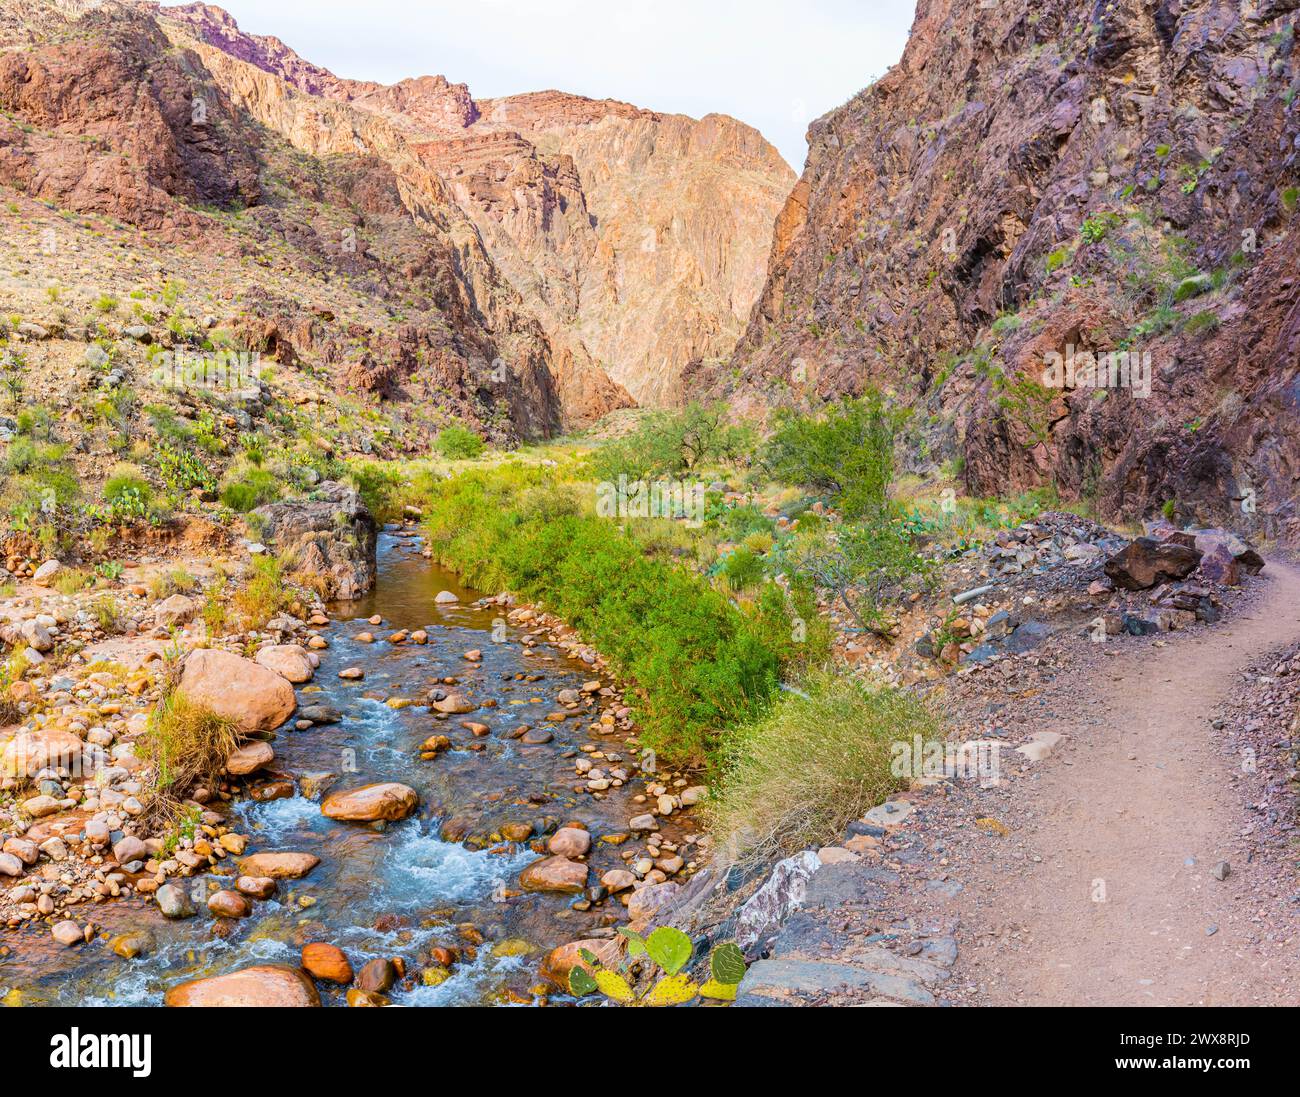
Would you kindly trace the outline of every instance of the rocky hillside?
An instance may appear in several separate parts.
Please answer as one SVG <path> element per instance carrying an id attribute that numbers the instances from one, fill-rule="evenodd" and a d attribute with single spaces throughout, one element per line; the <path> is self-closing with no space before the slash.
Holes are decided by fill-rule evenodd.
<path id="1" fill-rule="evenodd" d="M 1297 243 L 1290 230 L 1300 195 L 1293 0 L 1188 0 L 969 4 L 948 0 L 921 0 L 905 56 L 884 78 L 812 125 L 808 165 L 779 218 L 766 283 L 733 360 L 688 368 L 688 391 L 728 395 L 741 409 L 826 400 L 874 383 L 915 404 L 912 444 L 919 465 L 949 460 L 974 494 L 1001 494 L 1055 481 L 1065 497 L 1094 499 L 1102 515 L 1134 519 L 1161 510 L 1184 521 L 1222 522 L 1294 543 L 1300 536 L 1296 481 L 1300 476 Z M 1151 388 L 1089 385 L 1086 372 L 1058 383 L 1045 371 L 1054 358 L 1122 351 L 1150 357 Z"/>
<path id="2" fill-rule="evenodd" d="M 555 432 L 565 419 L 561 391 L 572 375 L 572 362 L 554 347 L 487 254 L 473 226 L 432 176 L 412 162 L 384 160 L 348 136 L 337 148 L 323 139 L 307 154 L 284 136 L 295 133 L 295 101 L 271 101 L 276 117 L 245 111 L 194 52 L 177 50 L 149 15 L 113 4 L 84 12 L 71 4 L 62 20 L 58 6 L 7 6 L 0 64 L 0 179 L 6 197 L 7 315 L 35 328 L 16 335 L 30 344 L 65 335 L 73 342 L 98 339 L 129 375 L 144 343 L 202 354 L 218 350 L 251 351 L 286 368 L 302 402 L 352 396 L 387 403 L 397 416 L 438 423 L 460 418 L 500 442 Z M 54 377 L 58 348 L 24 350 L 32 397 Z M 116 343 L 133 326 L 144 330 Z"/>
<path id="3" fill-rule="evenodd" d="M 626 402 L 622 389 L 641 403 L 673 403 L 679 395 L 679 374 L 688 360 L 729 355 L 761 288 L 774 220 L 795 179 L 777 152 L 755 130 L 721 114 L 697 120 L 552 91 L 477 102 L 466 86 L 430 75 L 388 86 L 342 79 L 304 60 L 277 39 L 244 34 L 225 11 L 205 4 L 162 9 L 162 22 L 179 44 L 192 48 L 242 109 L 312 155 L 353 151 L 354 144 L 382 158 L 421 193 L 451 198 L 476 227 L 493 261 L 539 321 L 565 364 L 560 383 L 564 404 L 589 417 Z"/>

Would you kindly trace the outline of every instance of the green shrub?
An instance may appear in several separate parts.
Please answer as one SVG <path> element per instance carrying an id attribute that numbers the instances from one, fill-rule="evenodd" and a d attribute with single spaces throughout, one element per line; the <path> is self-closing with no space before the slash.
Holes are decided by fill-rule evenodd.
<path id="1" fill-rule="evenodd" d="M 774 417 L 774 430 L 759 460 L 774 479 L 829 494 L 843 515 L 852 519 L 883 509 L 893 476 L 895 436 L 908 416 L 906 411 L 892 406 L 878 393 L 873 391 L 859 399 L 847 400 L 831 405 L 814 417 L 779 408 Z"/>
<path id="2" fill-rule="evenodd" d="M 722 562 L 719 573 L 732 591 L 742 591 L 751 589 L 759 584 L 764 576 L 764 562 L 752 549 L 745 545 L 741 545 L 731 552 Z"/>
<path id="3" fill-rule="evenodd" d="M 399 496 L 405 482 L 403 475 L 396 469 L 375 462 L 355 461 L 348 464 L 347 479 L 354 485 L 366 506 L 380 523 L 392 521 L 400 511 Z"/>
<path id="4" fill-rule="evenodd" d="M 258 507 L 274 501 L 280 497 L 281 491 L 279 482 L 271 472 L 258 468 L 249 468 L 236 478 L 227 482 L 221 490 L 220 499 L 223 504 L 238 513 L 245 514 Z"/>
<path id="5" fill-rule="evenodd" d="M 455 460 L 476 459 L 481 455 L 485 447 L 483 439 L 477 434 L 462 426 L 453 424 L 441 430 L 438 435 L 435 443 L 438 452 L 447 459 Z"/>
<path id="6" fill-rule="evenodd" d="M 110 517 L 118 520 L 144 518 L 151 514 L 152 490 L 147 482 L 133 471 L 117 471 L 105 482 L 104 497 Z"/>
<path id="7" fill-rule="evenodd" d="M 152 787 L 147 790 L 146 805 L 149 817 L 156 819 L 177 811 L 182 800 L 199 784 L 212 784 L 222 779 L 227 759 L 240 741 L 239 730 L 233 722 L 190 700 L 180 693 L 172 692 L 161 700 L 152 713 L 145 731 L 137 741 L 136 752 L 154 774 Z"/>
<path id="8" fill-rule="evenodd" d="M 715 847 L 732 863 L 770 859 L 803 849 L 839 842 L 847 825 L 908 782 L 890 772 L 895 742 L 932 741 L 939 737 L 937 720 L 914 695 L 892 688 L 872 688 L 854 679 L 823 670 L 809 674 L 800 691 L 783 694 L 763 716 L 735 732 L 717 789 L 707 803 Z"/>
<path id="9" fill-rule="evenodd" d="M 729 540 L 739 541 L 754 533 L 769 533 L 776 528 L 775 520 L 766 515 L 755 505 L 746 503 L 724 508 L 714 519 L 721 533 Z"/>
<path id="10" fill-rule="evenodd" d="M 929 584 L 938 564 L 918 551 L 906 522 L 883 511 L 866 521 L 843 525 L 833 539 L 820 533 L 799 536 L 783 553 L 782 563 L 791 574 L 804 580 L 811 587 L 829 592 L 862 631 L 882 633 L 887 631 L 886 607 L 911 587 Z"/>
<path id="11" fill-rule="evenodd" d="M 617 671 L 634 683 L 639 696 L 635 702 L 644 743 L 669 761 L 716 761 L 728 727 L 760 712 L 778 681 L 780 656 L 763 636 L 778 624 L 743 612 L 699 577 L 661 559 L 647 556 L 640 544 L 611 521 L 595 517 L 581 487 L 548 483 L 544 470 L 513 464 L 495 470 L 475 472 L 435 485 L 427 525 L 428 543 L 436 560 L 459 571 L 467 583 L 488 590 L 509 589 L 556 612 L 610 659 Z M 788 613 L 769 602 L 767 611 L 787 633 L 793 631 Z"/>
<path id="12" fill-rule="evenodd" d="M 1188 318 L 1184 326 L 1184 331 L 1190 335 L 1201 335 L 1208 334 L 1216 330 L 1220 325 L 1220 320 L 1216 312 L 1212 310 L 1203 310 Z"/>

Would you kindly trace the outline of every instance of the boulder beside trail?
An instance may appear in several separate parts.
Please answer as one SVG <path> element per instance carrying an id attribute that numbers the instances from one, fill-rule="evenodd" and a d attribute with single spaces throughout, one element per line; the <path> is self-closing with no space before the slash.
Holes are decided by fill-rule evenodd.
<path id="1" fill-rule="evenodd" d="M 1196 549 L 1172 540 L 1161 541 L 1146 537 L 1138 537 L 1104 564 L 1104 573 L 1118 586 L 1128 590 L 1145 590 L 1162 583 L 1184 579 L 1195 570 L 1203 554 Z"/>

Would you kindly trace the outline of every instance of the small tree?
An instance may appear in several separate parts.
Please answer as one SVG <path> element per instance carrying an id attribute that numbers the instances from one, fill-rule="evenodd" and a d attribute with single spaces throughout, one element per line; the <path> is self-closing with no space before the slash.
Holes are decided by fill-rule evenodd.
<path id="1" fill-rule="evenodd" d="M 836 535 L 817 536 L 798 542 L 787 558 L 787 565 L 794 574 L 810 581 L 819 589 L 830 592 L 850 615 L 860 631 L 883 635 L 887 634 L 885 605 L 902 594 L 909 584 L 931 581 L 936 564 L 918 552 L 902 523 L 881 511 L 872 521 L 844 525 Z"/>
<path id="2" fill-rule="evenodd" d="M 811 416 L 785 409 L 777 410 L 774 430 L 760 458 L 765 470 L 775 479 L 830 495 L 836 506 L 846 518 L 861 518 L 880 512 L 885 505 L 894 470 L 894 441 L 909 412 L 893 406 L 874 390 L 858 399 L 846 399 L 828 407 L 821 415 Z"/>
<path id="3" fill-rule="evenodd" d="M 747 427 L 731 423 L 725 402 L 708 404 L 693 402 L 681 410 L 651 412 L 633 433 L 604 447 L 592 457 L 593 468 L 598 479 L 613 480 L 621 474 L 634 479 L 672 475 L 689 471 L 708 461 L 733 460 L 743 455 L 751 445 L 752 433 Z"/>

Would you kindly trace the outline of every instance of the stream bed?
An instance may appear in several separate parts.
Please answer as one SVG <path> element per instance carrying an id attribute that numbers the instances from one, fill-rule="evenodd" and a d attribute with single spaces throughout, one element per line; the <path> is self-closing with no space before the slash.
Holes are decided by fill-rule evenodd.
<path id="1" fill-rule="evenodd" d="M 343 948 L 357 971 L 368 959 L 401 957 L 409 976 L 389 994 L 395 1005 L 527 1003 L 545 950 L 584 936 L 609 934 L 626 913 L 614 897 L 574 910 L 582 896 L 519 892 L 518 873 L 540 855 L 527 845 L 499 839 L 506 824 L 532 823 L 534 839 L 570 819 L 582 822 L 593 835 L 589 884 L 625 862 L 619 853 L 644 844 L 618 841 L 630 818 L 647 809 L 631 799 L 646 790 L 637 775 L 601 800 L 576 791 L 575 759 L 583 743 L 632 761 L 622 733 L 597 722 L 605 699 L 560 722 L 546 722 L 562 689 L 578 689 L 596 676 L 592 668 L 539 637 L 526 655 L 525 631 L 504 625 L 502 607 L 472 605 L 481 596 L 423 557 L 415 535 L 390 530 L 379 537 L 377 584 L 364 600 L 334 606 L 314 681 L 298 689 L 299 706 L 326 704 L 339 710 L 339 722 L 295 731 L 292 720 L 275 738 L 276 760 L 254 787 L 283 794 L 263 803 L 247 797 L 228 806 L 233 826 L 249 838 L 247 854 L 285 850 L 314 853 L 322 862 L 302 880 L 283 880 L 275 898 L 254 904 L 251 918 L 216 919 L 199 900 L 194 918 L 168 922 L 153 903 L 134 898 L 84 911 L 108 935 L 144 930 L 154 938 L 151 949 L 130 961 L 116 955 L 103 935 L 73 950 L 52 944 L 47 931 L 9 939 L 14 951 L 0 962 L 0 985 L 18 993 L 22 1004 L 157 1005 L 175 983 L 266 962 L 297 964 L 303 944 L 321 940 Z M 315 774 L 338 775 L 329 792 L 385 780 L 408 784 L 421 794 L 416 815 L 382 828 L 324 819 L 317 801 L 302 795 L 303 777 Z M 478 739 L 454 717 L 439 720 L 424 704 L 425 693 L 446 676 L 481 707 L 467 718 L 489 725 L 491 733 Z M 450 978 L 434 986 L 420 979 L 433 947 L 460 950 Z M 521 724 L 550 729 L 554 740 L 534 746 L 506 736 Z M 448 735 L 453 748 L 423 761 L 418 746 L 434 732 Z M 397 630 L 427 629 L 428 644 L 392 644 L 385 638 Z M 206 892 L 233 885 L 233 874 L 194 877 Z M 318 985 L 326 1005 L 343 1004 L 343 987 Z M 675 840 L 690 821 L 664 820 L 663 833 Z M 361 681 L 341 681 L 337 672 L 353 665 L 365 670 Z M 441 589 L 459 595 L 457 604 L 434 601 Z M 394 708 L 384 702 L 393 697 L 413 699 L 410 707 Z M 470 648 L 483 652 L 477 664 L 463 658 Z M 372 645 L 355 640 L 364 631 L 376 635 Z"/>

